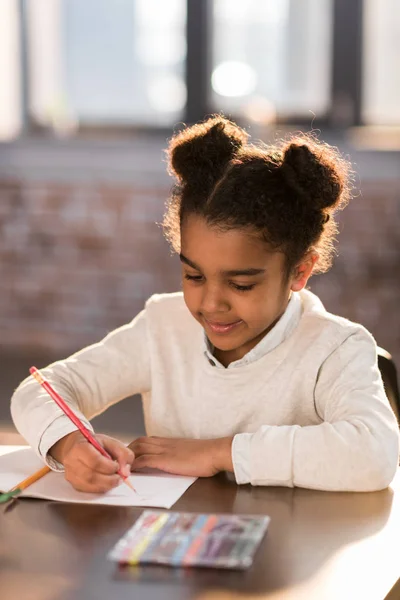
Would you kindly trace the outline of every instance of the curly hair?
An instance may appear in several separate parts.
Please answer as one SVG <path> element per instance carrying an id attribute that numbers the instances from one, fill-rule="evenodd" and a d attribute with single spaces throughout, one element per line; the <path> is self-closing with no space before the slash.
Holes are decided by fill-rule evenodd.
<path id="1" fill-rule="evenodd" d="M 320 257 L 313 272 L 325 272 L 331 266 L 337 226 L 333 218 L 334 213 L 345 206 L 350 196 L 350 166 L 337 149 L 319 141 L 309 134 L 296 135 L 273 146 L 248 144 L 248 134 L 234 123 L 220 115 L 216 115 L 177 134 L 171 140 L 168 147 L 169 171 L 178 180 L 167 203 L 163 224 L 164 234 L 174 250 L 180 252 L 180 231 L 183 220 L 190 214 L 196 214 L 204 218 L 208 224 L 221 230 L 242 229 L 258 234 L 273 249 L 282 251 L 286 258 L 287 275 L 311 248 L 316 248 Z"/>

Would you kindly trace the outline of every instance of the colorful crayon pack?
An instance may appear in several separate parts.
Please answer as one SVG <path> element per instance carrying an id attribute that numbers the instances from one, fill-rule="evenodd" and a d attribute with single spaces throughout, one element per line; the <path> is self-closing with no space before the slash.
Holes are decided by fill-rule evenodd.
<path id="1" fill-rule="evenodd" d="M 192 566 L 245 569 L 251 566 L 255 552 L 267 529 L 270 520 L 268 516 L 187 513 L 152 510 L 146 510 L 119 541 L 109 554 L 110 559 L 119 563 L 132 565 L 153 563 L 174 566 Z"/>

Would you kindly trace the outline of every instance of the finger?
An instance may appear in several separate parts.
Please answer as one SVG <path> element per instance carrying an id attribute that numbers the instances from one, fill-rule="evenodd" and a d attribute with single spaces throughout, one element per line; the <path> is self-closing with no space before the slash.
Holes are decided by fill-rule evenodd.
<path id="1" fill-rule="evenodd" d="M 133 466 L 133 470 L 139 470 L 143 468 L 151 468 L 163 470 L 163 466 L 164 462 L 161 455 L 145 454 L 135 459 Z"/>
<path id="2" fill-rule="evenodd" d="M 76 478 L 75 479 L 70 481 L 70 482 L 74 489 L 80 492 L 86 493 L 97 494 L 104 494 L 110 491 L 116 487 L 115 485 L 110 485 L 107 483 L 88 484 L 86 481 Z M 120 477 L 120 481 L 122 481 Z"/>
<path id="3" fill-rule="evenodd" d="M 78 463 L 93 471 L 107 475 L 108 474 L 115 474 L 119 467 L 117 462 L 101 455 L 99 451 L 88 442 L 75 445 L 67 455 L 64 460 L 64 466 L 66 467 L 74 468 L 74 464 L 78 468 L 77 462 Z"/>
<path id="4" fill-rule="evenodd" d="M 160 446 L 153 445 L 145 442 L 136 441 L 129 446 L 134 453 L 135 457 L 135 462 L 138 457 L 144 454 L 152 454 L 156 455 L 164 452 L 164 448 Z"/>
<path id="5" fill-rule="evenodd" d="M 172 442 L 172 438 L 166 438 L 155 436 L 142 436 L 138 438 L 137 438 L 130 443 L 129 447 L 137 443 L 145 443 L 150 444 L 156 446 L 164 445 Z"/>
<path id="6" fill-rule="evenodd" d="M 135 458 L 135 453 L 121 442 L 112 438 L 108 438 L 102 439 L 104 447 L 118 463 L 122 473 L 127 477 L 130 473 L 132 464 Z"/>
<path id="7" fill-rule="evenodd" d="M 94 472 L 91 470 L 86 468 L 82 465 L 78 471 L 74 470 L 72 473 L 70 469 L 65 471 L 65 479 L 70 482 L 73 487 L 79 491 L 91 493 L 104 493 L 118 486 L 122 481 L 119 475 L 105 475 Z"/>

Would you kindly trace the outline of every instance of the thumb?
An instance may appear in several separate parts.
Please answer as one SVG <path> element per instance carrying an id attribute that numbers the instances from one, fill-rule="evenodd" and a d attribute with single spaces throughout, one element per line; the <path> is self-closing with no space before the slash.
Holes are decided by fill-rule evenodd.
<path id="1" fill-rule="evenodd" d="M 120 468 L 122 472 L 125 476 L 129 476 L 131 471 L 131 466 L 134 460 L 134 453 L 127 447 L 121 442 L 112 438 L 103 439 L 103 444 L 105 448 L 112 456 L 118 463 Z"/>

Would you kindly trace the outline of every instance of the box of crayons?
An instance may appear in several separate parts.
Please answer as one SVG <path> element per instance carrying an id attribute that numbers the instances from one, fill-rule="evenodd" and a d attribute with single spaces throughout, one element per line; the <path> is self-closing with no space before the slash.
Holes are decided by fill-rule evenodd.
<path id="1" fill-rule="evenodd" d="M 108 555 L 109 559 L 122 564 L 134 565 L 141 564 L 154 564 L 174 566 L 194 566 L 220 568 L 245 569 L 251 566 L 255 552 L 265 534 L 270 520 L 268 516 L 188 513 L 154 510 L 145 510 L 136 522 L 118 542 Z"/>

